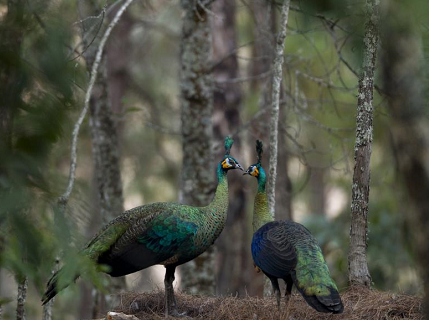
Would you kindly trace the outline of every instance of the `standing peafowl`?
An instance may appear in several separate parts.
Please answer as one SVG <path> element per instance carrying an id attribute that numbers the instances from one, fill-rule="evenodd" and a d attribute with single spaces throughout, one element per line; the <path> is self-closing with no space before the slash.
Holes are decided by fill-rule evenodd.
<path id="1" fill-rule="evenodd" d="M 257 178 L 258 182 L 258 189 L 254 203 L 253 226 L 254 233 L 251 246 L 252 255 L 256 267 L 261 270 L 271 281 L 273 290 L 276 294 L 278 307 L 280 310 L 280 291 L 278 279 L 283 279 L 286 284 L 286 299 L 289 300 L 293 283 L 309 305 L 319 312 L 332 313 L 342 313 L 344 308 L 336 285 L 332 279 L 320 248 L 316 240 L 303 225 L 290 221 L 274 221 L 268 210 L 267 197 L 265 189 L 266 179 L 265 172 L 261 165 L 261 158 L 263 150 L 262 141 L 256 140 L 256 147 L 258 158 L 258 162 L 247 169 L 244 174 L 248 174 Z"/>
<path id="2" fill-rule="evenodd" d="M 197 257 L 209 248 L 220 234 L 224 227 L 226 221 L 228 204 L 228 191 L 227 172 L 232 169 L 243 169 L 239 163 L 233 157 L 229 155 L 233 142 L 228 136 L 225 140 L 226 154 L 217 167 L 218 186 L 213 200 L 207 207 L 195 207 L 174 203 L 155 203 L 145 205 L 128 210 L 105 226 L 85 247 L 81 253 L 99 264 L 107 265 L 109 270 L 105 272 L 114 277 L 124 276 L 157 264 L 164 265 L 166 269 L 165 280 L 165 315 L 179 316 L 173 286 L 174 276 L 176 267 Z M 44 305 L 66 286 L 57 288 L 57 282 L 62 270 L 60 270 L 49 280 L 43 300 Z"/>

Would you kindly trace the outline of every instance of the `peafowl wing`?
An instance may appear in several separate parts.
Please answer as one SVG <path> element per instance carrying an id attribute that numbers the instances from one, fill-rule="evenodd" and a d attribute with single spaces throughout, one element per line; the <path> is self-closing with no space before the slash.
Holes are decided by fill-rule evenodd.
<path id="1" fill-rule="evenodd" d="M 110 270 L 106 272 L 114 277 L 125 275 L 138 271 L 153 265 L 168 262 L 174 263 L 178 259 L 181 252 L 180 248 L 189 253 L 192 248 L 192 239 L 197 230 L 197 225 L 192 222 L 192 216 L 198 208 L 187 207 L 189 210 L 180 210 L 187 206 L 169 203 L 154 203 L 129 210 L 110 222 L 96 235 L 90 240 L 81 253 L 97 263 L 107 265 Z M 46 292 L 43 299 L 43 305 L 54 297 L 62 288 L 57 288 L 58 279 L 63 269 L 59 269 L 51 278 L 48 283 Z"/>
<path id="2" fill-rule="evenodd" d="M 285 279 L 295 267 L 297 263 L 297 256 L 293 244 L 289 241 L 288 236 L 281 224 L 277 220 L 266 224 L 256 231 L 253 236 L 251 248 L 253 259 L 256 265 L 268 276 Z"/>
<path id="3" fill-rule="evenodd" d="M 141 210 L 138 214 L 139 218 L 135 220 L 131 226 L 125 231 L 112 247 L 99 258 L 98 263 L 106 264 L 111 267 L 110 275 L 115 277 L 129 274 L 156 264 L 173 264 L 183 260 L 193 251 L 193 239 L 198 229 L 197 224 L 192 221 L 192 215 L 189 215 L 190 211 L 197 211 L 198 209 L 177 204 L 165 203 L 158 203 L 138 208 Z M 182 210 L 185 206 L 188 210 Z M 149 214 L 142 212 L 146 210 Z M 189 260 L 193 258 L 189 256 Z"/>

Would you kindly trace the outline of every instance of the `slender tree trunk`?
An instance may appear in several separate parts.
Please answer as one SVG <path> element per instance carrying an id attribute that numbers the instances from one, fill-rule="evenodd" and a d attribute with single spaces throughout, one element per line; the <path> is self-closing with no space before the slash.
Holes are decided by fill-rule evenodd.
<path id="1" fill-rule="evenodd" d="M 123 211 L 123 201 L 122 186 L 120 170 L 120 163 L 118 139 L 116 125 L 113 116 L 108 97 L 105 61 L 101 65 L 101 73 L 95 87 L 91 98 L 90 111 L 90 123 L 92 142 L 92 148 L 94 160 L 98 194 L 100 210 L 100 214 L 104 223 L 106 223 L 114 218 Z"/>
<path id="2" fill-rule="evenodd" d="M 125 12 L 112 33 L 111 39 L 107 45 L 106 54 L 108 69 L 107 67 L 108 95 L 113 115 L 120 114 L 123 110 L 123 101 L 130 83 L 129 64 L 132 54 L 132 44 L 130 37 L 134 22 L 129 12 Z M 120 123 L 116 123 L 116 128 L 120 136 L 121 128 Z M 112 12 L 109 18 L 113 17 L 115 12 Z M 127 47 L 127 50 L 122 49 Z"/>
<path id="3" fill-rule="evenodd" d="M 408 201 L 403 205 L 408 221 L 413 230 L 414 245 L 422 283 L 425 294 L 424 304 L 427 319 L 429 319 L 429 227 L 429 122 L 427 112 L 427 102 L 424 91 L 427 87 L 427 80 L 426 67 L 423 61 L 420 27 L 413 25 L 414 17 L 405 4 L 398 1 L 391 1 L 383 15 L 385 23 L 382 27 L 383 63 L 383 71 L 384 89 L 387 95 L 388 103 L 392 117 L 391 125 L 392 143 L 400 175 L 408 192 Z"/>
<path id="4" fill-rule="evenodd" d="M 114 118 L 109 99 L 106 59 L 107 54 L 106 51 L 101 60 L 99 75 L 94 85 L 90 101 L 89 109 L 90 113 L 90 124 L 92 147 L 92 152 L 94 164 L 94 174 L 96 182 L 98 215 L 99 219 L 105 224 L 123 212 L 123 200 L 118 139 L 116 122 Z M 101 36 L 99 34 L 92 44 L 89 43 L 92 39 L 83 28 L 84 47 L 89 49 L 83 54 L 89 74 L 93 65 Z M 112 304 L 109 297 L 96 291 L 94 300 L 93 316 L 97 316 L 96 312 L 104 313 L 110 304 Z M 112 292 L 119 293 L 125 286 L 125 278 L 120 278 L 110 279 Z M 90 5 L 85 11 L 89 15 L 93 15 L 97 12 L 94 6 Z M 87 301 L 81 303 L 88 303 Z"/>
<path id="5" fill-rule="evenodd" d="M 214 162 L 211 154 L 212 136 L 212 125 L 211 121 L 213 110 L 213 104 L 212 99 L 213 93 L 211 76 L 207 69 L 210 57 L 211 35 L 209 20 L 210 1 L 202 1 L 202 5 L 192 0 L 181 0 L 182 11 L 183 9 L 181 52 L 181 113 L 183 145 L 182 192 L 181 198 L 183 203 L 198 206 L 207 205 L 213 196 L 212 192 L 214 187 Z M 215 289 L 214 264 L 214 251 L 213 246 L 203 254 L 181 267 L 182 279 L 182 285 L 184 289 L 192 293 L 213 294 Z"/>
<path id="6" fill-rule="evenodd" d="M 24 320 L 26 319 L 25 308 L 25 304 L 27 295 L 28 283 L 27 277 L 23 276 L 18 278 L 18 291 L 17 298 L 16 319 L 19 320 Z"/>
<path id="7" fill-rule="evenodd" d="M 275 46 L 274 59 L 272 67 L 273 77 L 272 75 L 271 105 L 269 150 L 269 177 L 267 190 L 268 208 L 274 219 L 275 213 L 275 199 L 276 195 L 275 191 L 277 176 L 278 143 L 278 133 L 279 111 L 281 88 L 281 83 L 283 76 L 283 71 L 282 67 L 284 59 L 284 48 L 287 30 L 287 25 L 289 10 L 290 0 L 285 0 L 281 7 L 280 30 L 277 37 Z M 269 280 L 266 277 L 264 287 L 264 295 L 268 296 L 272 294 L 272 288 Z"/>
<path id="8" fill-rule="evenodd" d="M 213 61 L 223 61 L 214 67 L 214 77 L 217 82 L 214 94 L 214 137 L 216 141 L 223 141 L 224 137 L 235 131 L 240 125 L 240 115 L 242 95 L 240 84 L 224 82 L 223 81 L 239 77 L 237 54 L 231 54 L 237 47 L 236 20 L 236 1 L 224 0 L 217 0 L 212 7 L 217 18 L 212 19 L 213 41 Z M 229 184 L 230 202 L 227 222 L 224 230 L 216 243 L 218 251 L 216 264 L 221 267 L 217 272 L 217 294 L 244 293 L 246 272 L 251 271 L 251 261 L 247 261 L 250 256 L 249 245 L 250 235 L 247 231 L 247 218 L 245 210 L 246 197 L 244 191 L 244 179 L 235 175 L 230 177 Z M 234 148 L 239 155 L 241 147 L 241 139 L 235 138 Z M 215 155 L 218 160 L 223 154 L 222 150 Z M 246 266 L 250 266 L 250 268 L 246 271 Z"/>
<path id="9" fill-rule="evenodd" d="M 349 271 L 349 281 L 351 285 L 361 285 L 370 287 L 371 281 L 366 256 L 367 240 L 368 226 L 367 228 L 369 197 L 371 144 L 373 137 L 373 128 L 372 124 L 373 116 L 373 106 L 372 106 L 374 82 L 374 72 L 376 60 L 376 55 L 378 47 L 378 35 L 379 3 L 375 0 L 366 0 L 367 19 L 365 27 L 363 72 L 359 80 L 356 133 L 355 156 L 355 163 L 352 188 L 351 221 L 350 236 L 350 245 L 348 261 Z"/>
<path id="10" fill-rule="evenodd" d="M 285 0 L 281 8 L 280 31 L 277 38 L 274 60 L 273 67 L 273 79 L 272 88 L 271 109 L 270 132 L 270 141 L 269 178 L 269 182 L 267 190 L 268 206 L 270 212 L 274 217 L 275 201 L 275 190 L 277 174 L 278 139 L 279 104 L 280 100 L 281 83 L 283 74 L 282 69 L 284 58 L 284 50 L 287 28 L 290 0 Z"/>

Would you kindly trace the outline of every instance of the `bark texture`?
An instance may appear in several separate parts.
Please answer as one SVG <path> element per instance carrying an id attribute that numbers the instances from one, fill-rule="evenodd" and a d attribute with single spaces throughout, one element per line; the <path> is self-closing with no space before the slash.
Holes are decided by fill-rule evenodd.
<path id="1" fill-rule="evenodd" d="M 425 67 L 422 49 L 420 30 L 413 25 L 414 18 L 405 4 L 396 1 L 392 1 L 383 16 L 384 25 L 382 35 L 383 54 L 382 58 L 384 87 L 387 97 L 392 118 L 391 125 L 392 143 L 398 167 L 398 171 L 401 176 L 408 194 L 407 200 L 404 205 L 404 211 L 413 231 L 415 251 L 425 294 L 425 307 L 426 317 L 429 319 L 429 228 L 429 123 L 427 111 L 427 102 L 424 95 L 424 87 L 427 82 L 427 74 L 424 74 Z"/>
<path id="2" fill-rule="evenodd" d="M 378 44 L 378 36 L 379 2 L 376 0 L 366 0 L 366 12 L 367 20 L 365 26 L 364 47 L 363 70 L 359 80 L 358 99 L 356 122 L 355 162 L 352 186 L 351 220 L 350 237 L 350 246 L 348 259 L 349 277 L 349 281 L 351 285 L 361 285 L 371 287 L 371 279 L 368 268 L 366 256 L 368 225 L 368 212 L 370 185 L 370 167 L 371 147 L 373 136 L 373 106 L 372 106 L 374 83 L 374 72 L 375 68 Z"/>
<path id="3" fill-rule="evenodd" d="M 116 27 L 112 32 L 112 35 L 106 49 L 107 70 L 108 92 L 109 100 L 113 114 L 113 115 L 121 113 L 123 110 L 123 100 L 130 84 L 129 64 L 132 54 L 132 43 L 130 39 L 131 32 L 134 24 L 131 14 L 127 11 L 123 15 Z M 116 123 L 116 128 L 119 134 L 121 131 L 120 123 Z M 113 17 L 115 12 L 109 13 L 109 18 Z M 127 51 L 123 49 L 127 47 Z"/>
<path id="4" fill-rule="evenodd" d="M 94 160 L 95 174 L 97 186 L 100 214 L 104 224 L 113 219 L 123 211 L 123 198 L 120 168 L 119 146 L 117 132 L 116 123 L 114 120 L 112 110 L 109 101 L 107 88 L 107 80 L 105 62 L 101 65 L 101 72 L 94 88 L 90 103 L 90 123 L 92 143 L 92 151 Z"/>
<path id="5" fill-rule="evenodd" d="M 278 139 L 279 104 L 280 100 L 281 84 L 283 72 L 282 66 L 284 61 L 284 50 L 287 28 L 290 0 L 285 0 L 281 8 L 280 30 L 277 37 L 274 60 L 273 67 L 273 76 L 271 106 L 270 135 L 270 140 L 269 147 L 270 151 L 269 168 L 269 182 L 267 190 L 268 204 L 269 211 L 274 218 L 275 211 L 275 190 L 277 174 Z"/>
<path id="6" fill-rule="evenodd" d="M 26 277 L 21 277 L 23 278 L 18 279 L 18 289 L 17 298 L 16 319 L 19 320 L 25 320 L 26 318 L 25 308 L 26 296 L 27 298 L 28 281 Z"/>
<path id="7" fill-rule="evenodd" d="M 214 164 L 211 150 L 213 130 L 211 119 L 213 111 L 213 86 L 211 76 L 208 71 L 211 43 L 211 32 L 209 20 L 210 1 L 202 1 L 198 3 L 192 0 L 181 0 L 181 6 L 183 11 L 181 49 L 181 113 L 183 144 L 182 191 L 181 199 L 183 203 L 196 206 L 207 205 L 211 200 L 214 187 Z M 182 285 L 185 290 L 192 293 L 213 294 L 215 288 L 214 255 L 214 246 L 197 258 L 181 266 L 182 280 Z"/>
<path id="8" fill-rule="evenodd" d="M 242 95 L 240 84 L 235 83 L 221 82 L 225 80 L 237 78 L 239 74 L 237 56 L 233 51 L 237 48 L 236 19 L 236 2 L 228 0 L 217 0 L 212 7 L 216 18 L 212 19 L 213 41 L 213 61 L 222 61 L 214 67 L 213 74 L 216 84 L 214 92 L 214 137 L 216 141 L 222 142 L 226 136 L 234 132 L 240 125 L 240 115 Z M 230 293 L 244 295 L 247 273 L 251 270 L 245 266 L 251 266 L 249 246 L 250 236 L 247 226 L 246 207 L 246 196 L 244 190 L 245 179 L 236 174 L 231 174 L 228 178 L 230 199 L 227 222 L 224 230 L 216 243 L 218 251 L 216 264 L 220 266 L 217 271 L 216 293 L 223 295 Z M 235 136 L 234 153 L 239 154 L 242 148 L 240 138 Z M 220 159 L 223 155 L 223 148 L 216 155 L 215 159 Z"/>

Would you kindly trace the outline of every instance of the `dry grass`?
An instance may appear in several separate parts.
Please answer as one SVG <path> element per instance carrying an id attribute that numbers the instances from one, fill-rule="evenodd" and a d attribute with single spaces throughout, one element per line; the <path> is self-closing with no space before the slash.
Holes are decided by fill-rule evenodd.
<path id="1" fill-rule="evenodd" d="M 248 297 L 244 298 L 228 297 L 211 297 L 193 296 L 182 293 L 176 293 L 179 312 L 186 312 L 187 317 L 199 319 L 238 320 L 273 320 L 286 319 L 290 320 L 319 319 L 394 319 L 424 319 L 422 311 L 422 300 L 418 297 L 399 294 L 395 294 L 360 288 L 354 288 L 343 293 L 342 298 L 345 305 L 344 313 L 340 315 L 325 314 L 317 312 L 307 305 L 300 295 L 294 293 L 288 308 L 282 300 L 282 310 L 279 315 L 276 309 L 275 298 L 266 298 Z M 121 305 L 115 310 L 127 314 L 132 314 L 141 319 L 149 320 L 156 319 L 164 319 L 164 294 L 162 290 L 150 293 L 128 293 L 121 296 Z"/>

